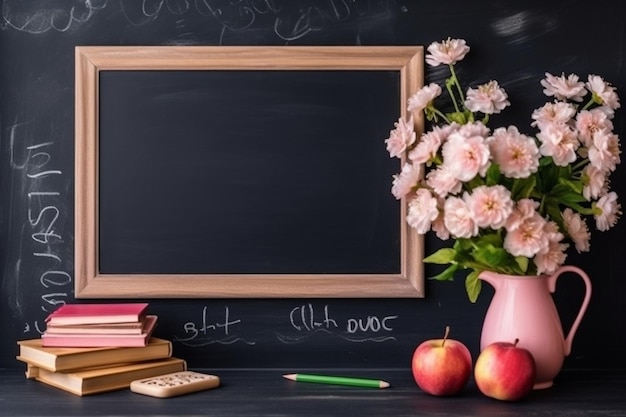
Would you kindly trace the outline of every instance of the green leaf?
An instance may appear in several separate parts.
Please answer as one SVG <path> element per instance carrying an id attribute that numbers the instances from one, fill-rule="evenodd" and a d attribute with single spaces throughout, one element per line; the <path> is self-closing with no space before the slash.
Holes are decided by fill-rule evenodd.
<path id="1" fill-rule="evenodd" d="M 545 197 L 543 211 L 551 220 L 557 221 L 562 218 L 561 213 L 559 206 L 559 200 L 557 200 L 552 197 Z"/>
<path id="2" fill-rule="evenodd" d="M 492 163 L 489 167 L 486 173 L 486 184 L 490 186 L 500 184 L 501 173 L 500 172 L 499 165 Z"/>
<path id="3" fill-rule="evenodd" d="M 456 250 L 451 248 L 443 248 L 424 258 L 423 262 L 427 263 L 440 264 L 446 264 L 453 263 L 455 259 L 456 255 Z"/>
<path id="4" fill-rule="evenodd" d="M 451 265 L 438 275 L 431 277 L 431 279 L 441 281 L 452 281 L 454 277 L 454 273 L 458 270 L 458 264 L 453 264 L 455 265 Z"/>
<path id="5" fill-rule="evenodd" d="M 482 245 L 473 252 L 475 260 L 483 264 L 488 265 L 495 267 L 500 267 L 506 265 L 510 260 L 510 254 L 504 249 L 500 247 L 496 247 L 492 245 Z"/>
<path id="6" fill-rule="evenodd" d="M 526 274 L 528 270 L 529 260 L 527 257 L 521 256 L 517 256 L 516 258 L 515 256 L 515 261 L 520 270 L 519 272 L 522 274 Z"/>
<path id="7" fill-rule="evenodd" d="M 566 193 L 562 193 L 560 197 L 560 202 L 564 204 L 572 204 L 584 202 L 588 201 L 586 200 L 582 194 L 581 194 L 571 191 Z"/>
<path id="8" fill-rule="evenodd" d="M 574 181 L 564 178 L 559 178 L 559 183 L 567 187 L 577 195 L 582 195 L 583 190 L 584 186 L 582 182 L 583 181 Z"/>
<path id="9" fill-rule="evenodd" d="M 551 157 L 545 157 L 545 156 L 540 158 L 539 163 L 540 167 L 546 167 L 550 165 L 553 165 L 553 161 Z"/>
<path id="10" fill-rule="evenodd" d="M 458 252 L 460 252 L 466 250 L 470 250 L 472 247 L 472 243 L 470 239 L 458 238 L 457 238 L 454 243 L 453 248 Z"/>
<path id="11" fill-rule="evenodd" d="M 474 270 L 468 274 L 465 281 L 466 292 L 467 292 L 469 299 L 472 303 L 475 303 L 481 291 L 482 285 L 481 281 L 478 277 L 481 271 Z"/>
<path id="12" fill-rule="evenodd" d="M 554 198 L 558 200 L 562 200 L 568 196 L 573 194 L 574 195 L 578 195 L 577 193 L 573 193 L 570 187 L 569 186 L 562 183 L 558 183 L 547 193 L 549 196 Z"/>
<path id="13" fill-rule="evenodd" d="M 537 184 L 537 179 L 535 175 L 528 176 L 529 177 L 521 179 L 515 179 L 511 188 L 512 198 L 517 201 L 521 199 L 530 197 Z"/>
<path id="14" fill-rule="evenodd" d="M 483 245 L 492 245 L 498 247 L 502 247 L 503 242 L 502 238 L 500 234 L 496 232 L 493 232 L 479 237 L 476 241 L 476 245 L 478 246 Z"/>
<path id="15" fill-rule="evenodd" d="M 547 194 L 551 194 L 554 192 L 554 188 L 558 183 L 560 178 L 571 178 L 571 170 L 566 167 L 561 167 L 555 166 L 551 157 L 545 157 L 540 159 L 540 176 L 537 183 L 537 187 L 539 191 Z"/>
<path id="16" fill-rule="evenodd" d="M 468 186 L 470 190 L 472 190 L 480 186 L 485 185 L 485 181 L 478 175 L 475 176 L 475 177 L 468 182 L 467 181 L 467 186 Z"/>

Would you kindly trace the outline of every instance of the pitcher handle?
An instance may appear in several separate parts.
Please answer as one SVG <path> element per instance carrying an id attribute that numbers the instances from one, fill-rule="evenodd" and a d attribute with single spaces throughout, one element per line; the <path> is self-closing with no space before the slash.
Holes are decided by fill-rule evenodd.
<path id="1" fill-rule="evenodd" d="M 567 357 L 571 351 L 571 346 L 576 332 L 589 304 L 592 289 L 591 282 L 587 274 L 580 268 L 573 266 L 563 266 L 548 278 L 548 288 L 551 293 L 554 293 L 556 289 L 556 282 L 563 272 L 574 272 L 585 282 L 585 295 L 578 313 L 564 341 L 564 353 Z"/>

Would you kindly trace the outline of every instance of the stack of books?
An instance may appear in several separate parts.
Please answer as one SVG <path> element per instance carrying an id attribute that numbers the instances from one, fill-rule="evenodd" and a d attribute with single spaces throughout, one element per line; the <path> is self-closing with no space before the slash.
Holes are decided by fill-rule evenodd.
<path id="1" fill-rule="evenodd" d="M 19 352 L 17 359 L 27 364 L 26 377 L 34 379 L 80 396 L 127 388 L 132 381 L 174 372 L 187 370 L 187 364 L 183 359 L 172 357 L 172 341 L 151 336 L 156 325 L 157 316 L 146 314 L 147 303 L 120 303 L 116 304 L 66 304 L 47 317 L 47 328 L 40 338 L 18 341 Z"/>
<path id="2" fill-rule="evenodd" d="M 44 347 L 137 347 L 146 345 L 156 325 L 157 316 L 147 314 L 148 303 L 115 303 L 113 304 L 65 304 L 48 316 L 46 320 L 46 329 L 41 337 Z"/>

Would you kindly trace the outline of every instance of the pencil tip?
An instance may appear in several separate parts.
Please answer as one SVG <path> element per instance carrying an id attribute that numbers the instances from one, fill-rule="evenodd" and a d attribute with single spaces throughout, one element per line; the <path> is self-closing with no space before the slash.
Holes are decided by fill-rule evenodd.
<path id="1" fill-rule="evenodd" d="M 290 380 L 294 380 L 294 382 L 296 378 L 296 374 L 287 374 L 283 375 L 283 377 Z"/>
<path id="2" fill-rule="evenodd" d="M 390 383 L 389 383 L 385 381 L 380 381 L 380 388 L 386 388 L 390 387 Z"/>

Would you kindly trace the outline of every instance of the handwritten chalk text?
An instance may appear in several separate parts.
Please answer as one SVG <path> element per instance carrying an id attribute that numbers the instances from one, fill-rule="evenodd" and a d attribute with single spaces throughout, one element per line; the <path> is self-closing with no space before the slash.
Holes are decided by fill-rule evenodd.
<path id="1" fill-rule="evenodd" d="M 253 346 L 255 342 L 247 340 L 238 336 L 238 329 L 242 322 L 241 319 L 232 318 L 229 306 L 225 307 L 223 316 L 216 318 L 210 318 L 208 312 L 207 306 L 203 306 L 199 321 L 188 321 L 183 326 L 185 336 L 174 336 L 174 340 L 188 346 L 198 347 L 216 343 L 221 344 L 232 344 L 237 342 L 241 342 Z"/>
<path id="2" fill-rule="evenodd" d="M 299 343 L 318 333 L 330 334 L 351 342 L 378 342 L 396 340 L 392 334 L 394 330 L 393 323 L 398 317 L 397 315 L 379 316 L 370 314 L 362 317 L 351 317 L 340 319 L 332 314 L 328 305 L 325 305 L 321 308 L 314 306 L 311 302 L 291 308 L 288 316 L 291 327 L 297 333 L 288 335 L 282 334 L 277 334 L 278 339 L 284 343 Z"/>
<path id="3" fill-rule="evenodd" d="M 30 250 L 20 255 L 15 264 L 16 279 L 21 280 L 20 274 L 31 276 L 31 273 L 22 271 L 22 266 L 27 263 L 35 266 L 40 298 L 40 309 L 47 314 L 59 305 L 65 304 L 71 293 L 73 279 L 71 274 L 62 268 L 64 261 L 62 254 L 64 242 L 59 223 L 65 215 L 60 201 L 65 195 L 54 188 L 63 174 L 62 170 L 54 168 L 54 160 L 52 154 L 54 147 L 54 141 L 48 140 L 28 145 L 18 145 L 21 141 L 17 132 L 24 124 L 14 124 L 10 131 L 10 160 L 11 168 L 22 173 L 26 191 L 26 215 L 27 221 L 25 229 L 30 235 Z M 25 323 L 23 332 L 29 332 L 32 328 L 41 333 L 41 323 L 36 319 L 33 324 Z"/>

